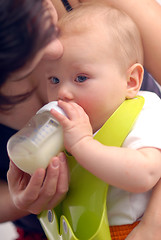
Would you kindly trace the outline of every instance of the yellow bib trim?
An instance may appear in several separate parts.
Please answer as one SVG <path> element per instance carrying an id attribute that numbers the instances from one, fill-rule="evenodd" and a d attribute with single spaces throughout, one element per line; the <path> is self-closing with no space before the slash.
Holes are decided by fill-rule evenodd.
<path id="1" fill-rule="evenodd" d="M 78 164 L 74 157 L 67 155 L 71 179 L 69 189 L 65 199 L 54 209 L 50 211 L 44 211 L 39 215 L 39 219 L 46 234 L 49 240 L 111 240 L 108 223 L 106 203 L 107 196 L 108 184 L 99 179 Z M 144 104 L 144 99 L 141 95 L 133 99 L 125 100 L 97 133 L 93 138 L 105 145 L 121 147 L 123 142 L 130 131 L 134 123 Z M 49 214 L 51 214 L 53 219 L 49 219 Z"/>

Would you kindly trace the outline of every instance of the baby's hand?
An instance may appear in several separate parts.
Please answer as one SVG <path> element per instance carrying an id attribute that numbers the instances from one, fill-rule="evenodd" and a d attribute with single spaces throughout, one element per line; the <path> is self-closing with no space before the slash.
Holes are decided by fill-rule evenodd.
<path id="1" fill-rule="evenodd" d="M 85 112 L 82 107 L 77 104 L 73 102 L 66 102 L 59 100 L 58 105 L 63 109 L 67 116 L 65 116 L 57 112 L 56 110 L 52 109 L 51 112 L 54 117 L 59 121 L 63 129 L 64 135 L 64 145 L 67 151 L 71 153 L 72 155 L 72 150 L 76 144 L 77 144 L 81 141 L 87 138 L 93 138 L 92 128 L 89 119 L 88 115 Z"/>

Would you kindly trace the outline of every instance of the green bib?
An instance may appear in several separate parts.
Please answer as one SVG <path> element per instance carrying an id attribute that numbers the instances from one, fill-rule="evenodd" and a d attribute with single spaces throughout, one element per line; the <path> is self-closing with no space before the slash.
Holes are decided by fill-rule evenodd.
<path id="1" fill-rule="evenodd" d="M 78 164 L 74 157 L 67 154 L 68 162 L 70 173 L 70 183 L 69 190 L 64 200 L 55 208 L 50 211 L 44 211 L 39 215 L 39 219 L 44 230 L 49 240 L 111 240 L 107 215 L 106 200 L 107 198 L 108 184 L 99 179 Z M 134 123 L 144 104 L 144 98 L 140 96 L 133 99 L 125 100 L 97 133 L 93 138 L 105 145 L 121 147 L 126 137 L 130 131 Z"/>

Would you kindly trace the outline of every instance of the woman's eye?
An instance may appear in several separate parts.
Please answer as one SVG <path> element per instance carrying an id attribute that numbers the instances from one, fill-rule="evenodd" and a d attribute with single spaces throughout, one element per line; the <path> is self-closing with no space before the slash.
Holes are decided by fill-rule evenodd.
<path id="1" fill-rule="evenodd" d="M 87 80 L 89 78 L 86 76 L 80 75 L 76 77 L 75 81 L 78 82 L 83 82 Z"/>
<path id="2" fill-rule="evenodd" d="M 49 80 L 50 80 L 52 84 L 57 84 L 61 81 L 56 77 L 50 77 Z"/>

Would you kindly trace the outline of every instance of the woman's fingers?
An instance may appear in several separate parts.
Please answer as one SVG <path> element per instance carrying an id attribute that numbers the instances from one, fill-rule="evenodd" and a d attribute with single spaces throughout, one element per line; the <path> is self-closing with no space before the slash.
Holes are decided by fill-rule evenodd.
<path id="1" fill-rule="evenodd" d="M 25 173 L 18 168 L 17 168 L 15 164 L 11 161 L 10 166 L 8 173 L 8 181 L 9 189 L 11 193 L 13 201 L 16 207 L 22 210 L 25 210 L 35 214 L 39 214 L 43 210 L 51 208 L 56 206 L 63 198 L 68 190 L 68 186 L 69 178 L 67 163 L 66 158 L 64 153 L 60 153 L 57 157 L 52 158 L 48 167 L 47 170 L 43 169 L 39 169 L 31 176 Z"/>
<path id="2" fill-rule="evenodd" d="M 62 200 L 66 194 L 69 188 L 69 173 L 67 164 L 66 157 L 64 153 L 60 153 L 58 156 L 60 161 L 60 169 L 58 182 L 57 186 L 57 190 L 55 195 L 51 200 L 48 205 L 48 209 L 54 208 L 52 207 L 56 205 L 61 201 L 62 201 Z"/>

